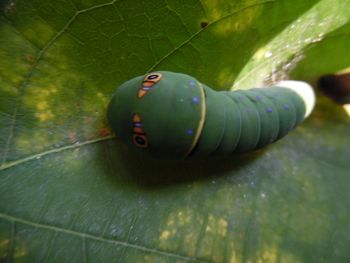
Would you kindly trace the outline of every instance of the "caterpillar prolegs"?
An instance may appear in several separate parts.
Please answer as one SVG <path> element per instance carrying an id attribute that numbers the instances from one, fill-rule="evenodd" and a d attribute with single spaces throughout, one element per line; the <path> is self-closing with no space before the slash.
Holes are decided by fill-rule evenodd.
<path id="1" fill-rule="evenodd" d="M 311 112 L 314 106 L 315 98 L 312 88 L 306 82 L 296 81 L 282 81 L 277 86 L 262 88 L 254 88 L 249 90 L 225 91 L 215 91 L 188 75 L 164 71 L 159 71 L 131 79 L 122 84 L 116 91 L 112 98 L 108 108 L 108 120 L 112 128 L 119 138 L 132 148 L 145 155 L 157 158 L 177 159 L 192 158 L 204 158 L 212 156 L 227 155 L 237 152 L 247 152 L 267 145 L 281 138 L 303 121 Z"/>

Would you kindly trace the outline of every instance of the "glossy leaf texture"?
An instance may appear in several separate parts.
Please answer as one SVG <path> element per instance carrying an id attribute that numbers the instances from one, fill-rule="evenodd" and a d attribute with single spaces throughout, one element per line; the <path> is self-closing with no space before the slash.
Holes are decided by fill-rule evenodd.
<path id="1" fill-rule="evenodd" d="M 236 0 L 141 0 L 47 0 L 0 1 L 0 262 L 268 262 L 350 262 L 350 193 L 347 188 L 350 183 L 350 120 L 342 108 L 319 94 L 315 111 L 307 121 L 282 140 L 261 150 L 248 154 L 197 162 L 157 162 L 136 156 L 111 134 L 105 118 L 106 106 L 116 87 L 126 80 L 154 69 L 188 73 L 217 90 L 226 90 L 259 86 L 289 77 L 306 80 L 314 84 L 321 74 L 334 72 L 350 66 L 350 2 L 342 0 Z"/>

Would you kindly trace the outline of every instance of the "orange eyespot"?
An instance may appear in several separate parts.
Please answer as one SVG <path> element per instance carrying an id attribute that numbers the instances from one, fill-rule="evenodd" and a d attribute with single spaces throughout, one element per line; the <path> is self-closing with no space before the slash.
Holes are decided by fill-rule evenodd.
<path id="1" fill-rule="evenodd" d="M 141 117 L 138 113 L 134 113 L 133 118 L 132 116 L 133 130 L 133 143 L 138 147 L 142 148 L 146 148 L 148 145 L 148 140 L 146 135 L 143 129 L 143 125 Z"/>
<path id="2" fill-rule="evenodd" d="M 162 76 L 162 74 L 158 73 L 151 73 L 147 75 L 146 75 L 142 83 L 142 85 L 140 89 L 138 90 L 137 97 L 140 99 L 144 97 L 152 88 L 155 84 L 161 80 Z"/>
<path id="3" fill-rule="evenodd" d="M 143 134 L 144 133 L 142 128 L 138 127 L 134 127 L 133 130 L 134 133 Z"/>
<path id="4" fill-rule="evenodd" d="M 136 112 L 133 116 L 133 120 L 134 124 L 136 122 L 141 122 L 141 118 L 139 114 L 137 113 Z"/>
<path id="5" fill-rule="evenodd" d="M 144 78 L 144 82 L 147 81 L 153 82 L 155 83 L 159 82 L 162 77 L 162 74 L 158 73 L 151 73 L 145 76 L 147 77 Z"/>
<path id="6" fill-rule="evenodd" d="M 151 87 L 155 84 L 153 82 L 149 81 L 143 81 L 143 85 L 142 83 L 143 87 Z"/>

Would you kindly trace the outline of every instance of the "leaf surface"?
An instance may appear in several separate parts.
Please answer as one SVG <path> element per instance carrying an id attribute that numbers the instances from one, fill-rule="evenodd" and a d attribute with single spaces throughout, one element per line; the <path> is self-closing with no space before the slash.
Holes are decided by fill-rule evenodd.
<path id="1" fill-rule="evenodd" d="M 0 262 L 323 262 L 349 262 L 350 200 L 349 186 L 350 122 L 343 109 L 320 95 L 314 112 L 306 122 L 281 141 L 253 153 L 216 160 L 177 163 L 150 161 L 134 155 L 111 134 L 105 119 L 106 106 L 117 86 L 128 79 L 154 69 L 188 73 L 217 90 L 244 89 L 269 83 L 288 76 L 314 83 L 321 74 L 337 71 L 349 66 L 350 1 L 326 0 L 265 1 L 249 0 L 233 1 L 223 0 L 143 1 L 63 0 L 57 1 L 20 0 L 0 2 Z"/>

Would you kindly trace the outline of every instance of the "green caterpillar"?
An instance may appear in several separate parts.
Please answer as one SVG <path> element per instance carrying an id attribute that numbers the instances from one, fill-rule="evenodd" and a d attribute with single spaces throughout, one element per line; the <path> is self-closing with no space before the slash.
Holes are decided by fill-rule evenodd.
<path id="1" fill-rule="evenodd" d="M 243 91 L 219 92 L 215 91 L 201 83 L 194 78 L 185 74 L 162 71 L 158 71 L 143 76 L 139 76 L 123 83 L 114 94 L 108 108 L 108 121 L 119 138 L 133 148 L 145 155 L 157 158 L 179 159 L 190 158 L 203 158 L 220 155 L 227 155 L 237 152 L 245 152 L 260 148 L 281 138 L 300 123 L 311 113 L 315 100 L 313 90 L 308 84 L 298 81 L 285 81 L 274 87 L 258 88 Z"/>

